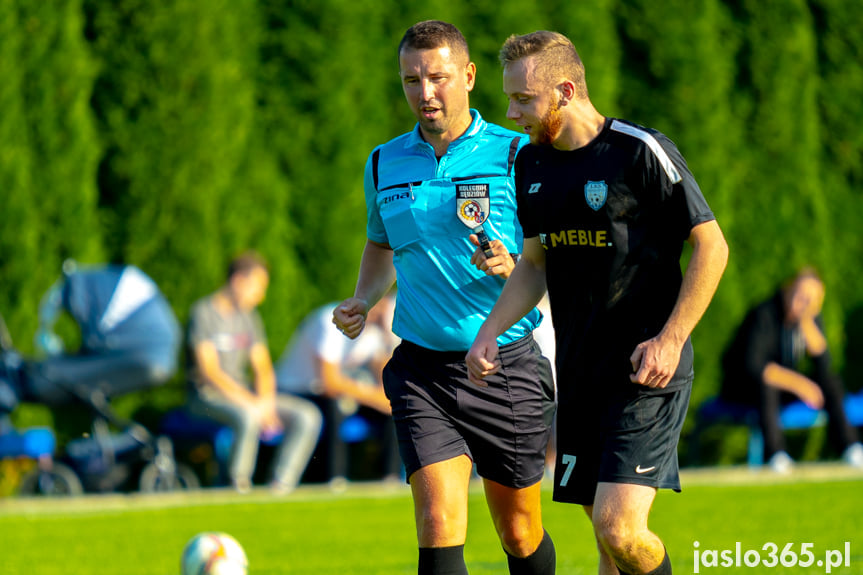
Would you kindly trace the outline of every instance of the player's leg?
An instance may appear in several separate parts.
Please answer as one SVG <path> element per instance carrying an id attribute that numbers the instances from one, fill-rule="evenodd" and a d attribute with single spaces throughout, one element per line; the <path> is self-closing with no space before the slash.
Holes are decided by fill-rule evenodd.
<path id="1" fill-rule="evenodd" d="M 598 575 L 619 575 L 619 571 L 613 559 L 597 539 L 596 543 L 599 556 L 599 564 Z M 593 513 L 593 505 L 586 505 L 582 507 L 591 521 L 592 521 Z"/>
<path id="2" fill-rule="evenodd" d="M 467 573 L 463 553 L 467 530 L 468 508 L 468 491 L 473 462 L 465 455 L 453 458 L 422 467 L 409 477 L 414 504 L 419 553 L 418 575 L 462 575 Z"/>
<path id="3" fill-rule="evenodd" d="M 524 488 L 512 488 L 488 479 L 484 479 L 485 494 L 495 528 L 508 558 L 510 574 L 551 574 L 555 572 L 556 555 L 553 542 L 543 528 L 541 512 L 541 481 Z"/>
<path id="4" fill-rule="evenodd" d="M 659 537 L 648 529 L 648 516 L 658 488 L 680 490 L 677 454 L 678 441 L 687 410 L 690 390 L 689 385 L 663 393 L 646 395 L 636 388 L 619 396 L 609 404 L 608 421 L 615 423 L 604 439 L 593 502 L 583 502 L 592 506 L 591 517 L 596 538 L 600 545 L 602 566 L 609 573 L 614 573 L 603 554 L 609 557 L 622 575 L 667 575 L 671 573 L 671 566 L 664 546 Z"/>
<path id="5" fill-rule="evenodd" d="M 659 537 L 648 528 L 648 517 L 656 492 L 656 488 L 642 485 L 615 483 L 599 483 L 591 515 L 595 533 L 600 546 L 600 555 L 605 555 L 612 560 L 621 574 L 632 575 L 666 575 L 672 573 L 664 545 Z M 605 569 L 609 567 L 606 560 Z M 607 570 L 606 573 L 615 573 Z"/>

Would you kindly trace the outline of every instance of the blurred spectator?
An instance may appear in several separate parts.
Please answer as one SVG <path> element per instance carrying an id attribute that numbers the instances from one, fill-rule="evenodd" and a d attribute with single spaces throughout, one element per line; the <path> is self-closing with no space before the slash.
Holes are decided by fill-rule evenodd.
<path id="1" fill-rule="evenodd" d="M 798 399 L 814 409 L 825 409 L 829 417 L 829 437 L 847 463 L 863 468 L 863 447 L 858 441 L 856 430 L 848 423 L 843 405 L 843 383 L 833 372 L 820 314 L 824 296 L 824 284 L 815 270 L 806 267 L 782 285 L 772 297 L 753 308 L 745 318 L 724 358 L 724 378 L 721 393 L 722 400 L 757 406 L 764 438 L 764 458 L 775 471 L 787 472 L 794 463 L 787 452 L 779 417 L 781 406 Z"/>
<path id="2" fill-rule="evenodd" d="M 368 423 L 380 442 L 384 458 L 382 474 L 389 480 L 400 475 L 401 468 L 394 428 L 390 415 L 390 404 L 383 390 L 382 371 L 399 340 L 391 331 L 394 303 L 394 297 L 385 297 L 369 311 L 367 329 L 354 341 L 344 337 L 332 322 L 333 311 L 337 304 L 333 303 L 320 307 L 309 314 L 298 328 L 277 364 L 277 382 L 280 390 L 312 398 L 323 410 L 326 423 L 321 446 L 327 451 L 327 478 L 335 488 L 343 485 L 348 475 L 348 448 L 341 432 L 343 424 L 349 416 L 357 414 Z"/>
<path id="3" fill-rule="evenodd" d="M 256 254 L 250 252 L 237 257 L 230 265 L 226 284 L 215 293 L 196 302 L 192 309 L 189 326 L 190 374 L 193 390 L 190 405 L 190 412 L 219 420 L 232 427 L 234 434 L 229 470 L 231 480 L 238 491 L 245 492 L 251 488 L 258 453 L 259 439 L 284 434 L 276 455 L 271 486 L 275 492 L 289 492 L 297 485 L 315 447 L 321 428 L 321 414 L 314 404 L 300 398 L 277 394 L 273 367 L 262 322 L 256 308 L 264 300 L 269 282 L 269 273 L 265 262 Z"/>

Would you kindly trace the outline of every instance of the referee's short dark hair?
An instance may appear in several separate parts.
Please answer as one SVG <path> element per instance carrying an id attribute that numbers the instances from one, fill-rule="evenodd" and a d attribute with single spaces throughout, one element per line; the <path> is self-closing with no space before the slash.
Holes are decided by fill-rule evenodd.
<path id="1" fill-rule="evenodd" d="M 255 269 L 261 268 L 269 274 L 269 267 L 265 259 L 257 252 L 253 250 L 249 250 L 240 254 L 231 260 L 227 272 L 227 279 L 229 280 L 237 274 L 247 274 Z"/>
<path id="2" fill-rule="evenodd" d="M 401 40 L 398 49 L 398 57 L 404 49 L 411 49 L 418 50 L 435 49 L 443 47 L 448 47 L 465 59 L 465 63 L 470 62 L 469 48 L 466 40 L 457 27 L 449 23 L 437 20 L 427 20 L 415 24 L 408 29 Z"/>

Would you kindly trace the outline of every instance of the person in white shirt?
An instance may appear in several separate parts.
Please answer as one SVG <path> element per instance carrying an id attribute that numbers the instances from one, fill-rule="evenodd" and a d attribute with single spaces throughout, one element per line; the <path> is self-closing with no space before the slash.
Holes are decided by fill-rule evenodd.
<path id="1" fill-rule="evenodd" d="M 276 365 L 276 380 L 280 391 L 309 398 L 316 402 L 324 414 L 325 424 L 320 446 L 327 451 L 327 477 L 333 486 L 343 485 L 348 472 L 348 448 L 340 432 L 341 425 L 350 416 L 357 413 L 379 434 L 382 445 L 385 468 L 381 474 L 389 478 L 399 476 L 400 465 L 391 417 L 390 403 L 384 392 L 381 377 L 382 369 L 398 342 L 391 329 L 394 302 L 392 297 L 382 299 L 370 312 L 368 328 L 355 340 L 346 339 L 331 321 L 335 303 L 324 305 L 311 312 L 300 325 Z"/>

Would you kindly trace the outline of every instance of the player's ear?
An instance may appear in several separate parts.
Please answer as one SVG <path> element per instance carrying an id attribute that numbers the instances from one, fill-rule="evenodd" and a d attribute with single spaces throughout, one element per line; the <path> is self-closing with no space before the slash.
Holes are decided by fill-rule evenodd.
<path id="1" fill-rule="evenodd" d="M 556 88 L 560 96 L 559 101 L 559 106 L 562 107 L 566 105 L 570 102 L 575 99 L 577 94 L 575 84 L 569 80 L 564 80 L 557 85 Z"/>

